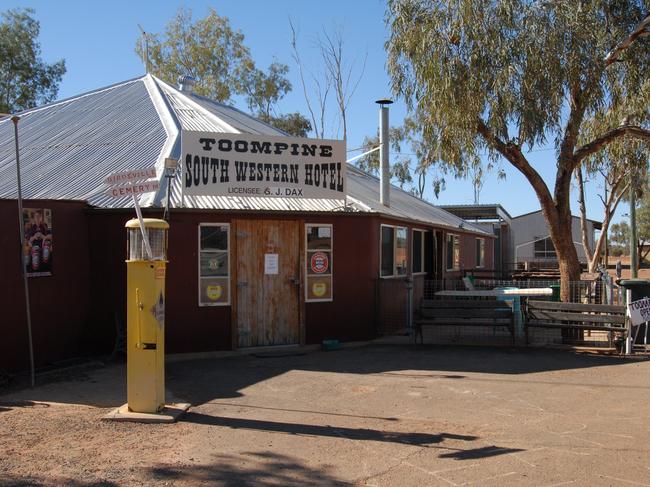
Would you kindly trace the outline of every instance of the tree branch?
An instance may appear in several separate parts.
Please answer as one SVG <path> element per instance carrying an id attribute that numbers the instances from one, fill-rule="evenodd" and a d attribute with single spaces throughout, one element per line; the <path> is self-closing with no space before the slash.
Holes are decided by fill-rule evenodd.
<path id="1" fill-rule="evenodd" d="M 578 164 L 586 157 L 593 154 L 622 136 L 627 135 L 643 140 L 650 141 L 650 131 L 639 126 L 623 125 L 608 131 L 604 134 L 576 150 L 573 155 L 573 158 L 576 165 Z"/>
<path id="2" fill-rule="evenodd" d="M 542 205 L 553 206 L 553 199 L 549 190 L 546 184 L 538 172 L 534 169 L 523 155 L 519 147 L 512 143 L 505 143 L 489 129 L 482 119 L 478 119 L 477 124 L 477 131 L 487 143 L 505 158 L 518 170 L 526 177 L 535 191 Z"/>
<path id="3" fill-rule="evenodd" d="M 581 239 L 588 262 L 591 262 L 599 257 L 599 256 L 594 255 L 589 242 L 588 235 L 585 199 L 584 179 L 583 177 L 582 168 L 578 167 L 575 171 L 575 175 L 578 185 L 578 198 L 580 213 Z M 606 215 L 608 210 L 606 209 Z"/>

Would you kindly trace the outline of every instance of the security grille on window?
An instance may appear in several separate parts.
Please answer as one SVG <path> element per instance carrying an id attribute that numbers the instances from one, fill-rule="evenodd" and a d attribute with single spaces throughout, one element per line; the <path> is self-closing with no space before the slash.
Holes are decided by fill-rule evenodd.
<path id="1" fill-rule="evenodd" d="M 230 276 L 229 253 L 229 224 L 199 224 L 199 306 L 221 306 L 230 304 L 230 295 L 229 290 Z"/>
<path id="2" fill-rule="evenodd" d="M 447 266 L 447 270 L 458 270 L 460 267 L 460 239 L 458 235 L 449 234 L 447 235 L 446 256 Z"/>
<path id="3" fill-rule="evenodd" d="M 333 301 L 333 282 L 332 278 L 333 268 L 333 229 L 331 224 L 306 224 L 306 275 L 305 298 L 306 302 Z"/>
<path id="4" fill-rule="evenodd" d="M 381 225 L 381 277 L 390 277 L 405 276 L 407 272 L 407 251 L 408 231 L 406 227 L 397 227 L 386 225 Z"/>
<path id="5" fill-rule="evenodd" d="M 485 238 L 476 238 L 476 267 L 484 267 L 485 263 Z"/>

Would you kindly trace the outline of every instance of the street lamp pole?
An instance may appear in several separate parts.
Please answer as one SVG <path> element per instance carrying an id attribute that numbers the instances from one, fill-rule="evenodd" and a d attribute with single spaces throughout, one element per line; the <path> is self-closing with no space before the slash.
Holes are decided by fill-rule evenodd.
<path id="1" fill-rule="evenodd" d="M 32 329 L 29 290 L 25 256 L 23 248 L 24 242 L 24 228 L 23 215 L 22 192 L 19 150 L 18 123 L 21 117 L 14 115 L 11 118 L 14 125 L 15 150 L 17 178 L 17 192 L 18 210 L 19 228 L 20 246 L 21 264 L 23 279 L 26 313 L 29 348 L 30 370 L 30 378 L 31 386 L 34 387 L 35 383 L 35 371 L 33 346 Z"/>

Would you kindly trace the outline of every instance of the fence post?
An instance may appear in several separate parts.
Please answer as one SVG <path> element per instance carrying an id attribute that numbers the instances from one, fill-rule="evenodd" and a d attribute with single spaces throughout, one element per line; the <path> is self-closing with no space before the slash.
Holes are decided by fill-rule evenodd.
<path id="1" fill-rule="evenodd" d="M 631 319 L 626 312 L 626 329 L 627 329 L 625 345 L 625 354 L 630 355 L 633 350 L 633 343 L 632 330 Z M 632 301 L 632 293 L 631 289 L 626 289 L 625 292 L 626 299 L 625 303 L 626 305 Z"/>
<path id="2" fill-rule="evenodd" d="M 411 276 L 410 276 L 405 279 L 407 294 L 407 323 L 408 331 L 411 343 L 414 343 L 415 339 L 415 336 L 413 328 L 413 280 Z"/>

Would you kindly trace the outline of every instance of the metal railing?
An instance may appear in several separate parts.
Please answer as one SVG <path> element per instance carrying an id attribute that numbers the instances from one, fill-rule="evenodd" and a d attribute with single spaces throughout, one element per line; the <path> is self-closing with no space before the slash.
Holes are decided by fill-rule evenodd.
<path id="1" fill-rule="evenodd" d="M 426 279 L 422 276 L 413 276 L 413 278 L 387 279 L 378 279 L 376 287 L 376 328 L 379 335 L 414 335 L 412 324 L 413 315 L 418 313 L 422 299 L 437 299 L 436 292 L 446 290 L 467 290 L 469 283 L 467 279 L 454 279 L 432 280 Z M 623 304 L 623 293 L 608 274 L 603 273 L 601 278 L 593 280 L 574 281 L 570 283 L 571 302 L 587 304 Z M 473 327 L 438 327 L 430 331 L 427 342 L 432 343 L 466 343 L 491 345 L 508 343 L 508 334 L 501 330 Z M 537 301 L 557 299 L 560 282 L 556 280 L 523 280 L 480 278 L 474 278 L 472 285 L 476 290 L 487 290 L 501 287 L 532 288 L 558 287 L 555 296 L 534 297 Z M 597 331 L 589 331 L 584 333 L 574 345 L 610 348 L 614 346 L 612 335 Z M 537 331 L 530 344 L 537 346 L 546 344 L 551 345 L 561 342 L 554 335 L 555 331 Z"/>

